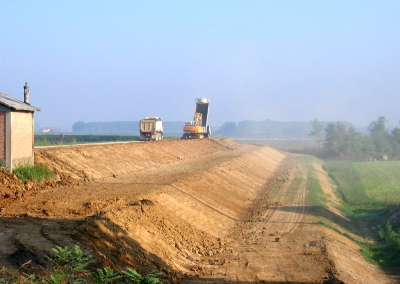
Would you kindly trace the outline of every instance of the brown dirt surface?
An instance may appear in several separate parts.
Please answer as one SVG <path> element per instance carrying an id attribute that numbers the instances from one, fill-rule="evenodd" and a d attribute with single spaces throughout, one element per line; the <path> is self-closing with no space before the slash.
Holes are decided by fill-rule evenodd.
<path id="1" fill-rule="evenodd" d="M 317 217 L 307 208 L 307 169 L 301 161 L 265 146 L 239 144 L 227 138 L 193 140 L 167 140 L 152 142 L 98 144 L 42 148 L 35 148 L 35 160 L 53 170 L 57 175 L 57 183 L 23 185 L 11 174 L 0 171 L 0 266 L 16 269 L 31 259 L 31 266 L 45 265 L 47 256 L 55 246 L 79 245 L 93 254 L 99 261 L 99 265 L 122 270 L 132 266 L 142 274 L 156 270 L 164 273 L 162 279 L 164 283 L 392 283 L 378 268 L 366 263 L 357 251 L 358 247 L 344 237 L 317 224 Z M 322 168 L 318 168 L 321 185 L 333 196 L 329 181 Z"/>

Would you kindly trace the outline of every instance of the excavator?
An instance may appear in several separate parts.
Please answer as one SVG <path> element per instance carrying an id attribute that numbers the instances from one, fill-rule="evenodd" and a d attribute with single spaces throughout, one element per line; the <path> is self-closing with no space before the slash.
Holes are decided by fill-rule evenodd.
<path id="1" fill-rule="evenodd" d="M 196 104 L 194 118 L 193 116 L 193 121 L 186 121 L 183 131 L 184 133 L 181 139 L 194 139 L 211 138 L 211 128 L 208 124 L 208 116 L 210 99 L 206 98 L 196 98 L 195 101 Z"/>

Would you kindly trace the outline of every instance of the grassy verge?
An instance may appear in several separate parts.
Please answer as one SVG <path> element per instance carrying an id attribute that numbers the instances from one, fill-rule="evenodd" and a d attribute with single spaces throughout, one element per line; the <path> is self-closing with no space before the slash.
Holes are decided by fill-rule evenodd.
<path id="1" fill-rule="evenodd" d="M 42 182 L 43 181 L 47 181 L 51 180 L 54 176 L 54 173 L 47 168 L 41 165 L 36 165 L 32 166 L 27 166 L 19 167 L 13 170 L 13 173 L 24 183 L 29 180 L 32 181 Z"/>
<path id="2" fill-rule="evenodd" d="M 352 226 L 356 229 L 368 228 L 369 241 L 359 242 L 361 248 L 361 253 L 372 263 L 386 267 L 395 267 L 400 266 L 400 260 L 398 256 L 400 253 L 400 236 L 398 232 L 400 225 L 400 218 L 394 216 L 399 211 L 398 204 L 400 200 L 400 162 L 396 161 L 386 162 L 363 162 L 341 161 L 329 161 L 324 164 L 325 169 L 336 183 L 344 204 L 341 208 L 350 218 Z M 367 236 L 359 234 L 365 239 Z"/>
<path id="3" fill-rule="evenodd" d="M 307 203 L 311 206 L 316 207 L 320 206 L 326 208 L 327 199 L 327 195 L 323 191 L 320 185 L 316 170 L 313 164 L 321 164 L 322 166 L 323 161 L 313 156 L 301 156 L 301 158 L 304 162 L 306 166 L 307 170 L 307 190 L 308 188 Z"/>
<path id="4" fill-rule="evenodd" d="M 332 206 L 329 202 L 330 196 L 326 193 L 325 193 L 321 186 L 316 165 L 322 166 L 325 162 L 313 156 L 299 156 L 294 158 L 302 161 L 307 169 L 307 212 L 319 218 L 318 224 L 322 225 L 354 240 L 355 239 L 351 236 L 356 233 L 356 229 L 351 220 L 335 213 L 331 211 Z"/>

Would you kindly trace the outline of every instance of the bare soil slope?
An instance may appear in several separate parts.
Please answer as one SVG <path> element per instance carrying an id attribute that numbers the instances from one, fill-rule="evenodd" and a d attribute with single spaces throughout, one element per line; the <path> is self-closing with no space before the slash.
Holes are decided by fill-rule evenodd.
<path id="1" fill-rule="evenodd" d="M 344 272 L 336 270 L 334 260 L 328 253 L 329 238 L 314 222 L 314 217 L 307 214 L 305 200 L 306 192 L 306 170 L 303 164 L 288 160 L 285 154 L 264 146 L 237 144 L 228 139 L 184 140 L 60 147 L 35 149 L 36 161 L 45 164 L 57 173 L 58 181 L 44 185 L 31 184 L 22 185 L 10 174 L 2 173 L 4 183 L 0 190 L 0 265 L 17 268 L 29 260 L 33 260 L 32 266 L 45 264 L 45 257 L 53 247 L 77 244 L 92 251 L 103 265 L 118 269 L 125 269 L 130 265 L 143 274 L 155 270 L 164 272 L 164 283 L 175 283 L 182 281 L 189 283 L 334 283 Z M 345 282 L 350 283 L 391 283 L 378 271 L 370 278 L 379 282 Z M 279 193 L 272 198 L 269 191 L 279 185 Z M 357 262 L 369 267 L 358 255 Z M 350 262 L 341 267 L 351 266 Z"/>

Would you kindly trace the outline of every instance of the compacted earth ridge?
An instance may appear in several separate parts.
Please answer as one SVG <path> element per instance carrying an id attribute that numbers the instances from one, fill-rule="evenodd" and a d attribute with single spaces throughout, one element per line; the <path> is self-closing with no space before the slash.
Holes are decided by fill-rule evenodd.
<path id="1" fill-rule="evenodd" d="M 307 185 L 308 171 L 303 160 L 265 146 L 240 144 L 225 138 L 191 140 L 167 140 L 152 142 L 96 144 L 35 148 L 35 162 L 46 166 L 56 173 L 54 181 L 43 183 L 28 182 L 24 185 L 13 175 L 4 171 L 0 171 L 0 267 L 4 266 L 12 271 L 44 265 L 53 247 L 78 245 L 95 256 L 98 261 L 95 265 L 121 270 L 131 267 L 143 274 L 160 270 L 163 283 L 375 283 L 396 283 L 396 278 L 387 276 L 380 268 L 367 263 L 358 252 L 359 247 L 346 237 L 320 225 L 317 217 L 307 205 Z M 330 201 L 329 214 L 341 214 L 334 206 L 337 201 L 332 183 L 320 165 L 314 164 L 319 182 Z"/>

